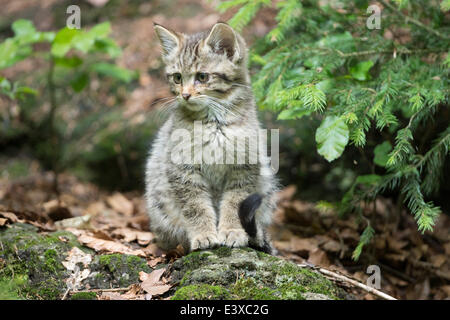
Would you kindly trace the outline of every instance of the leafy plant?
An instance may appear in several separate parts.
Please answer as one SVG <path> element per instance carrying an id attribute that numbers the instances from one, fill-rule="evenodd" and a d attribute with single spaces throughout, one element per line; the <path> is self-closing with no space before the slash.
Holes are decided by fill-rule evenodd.
<path id="1" fill-rule="evenodd" d="M 24 120 L 33 131 L 37 142 L 35 152 L 52 169 L 57 173 L 67 166 L 70 159 L 77 155 L 76 151 L 68 147 L 68 143 L 80 138 L 79 131 L 75 130 L 70 134 L 65 130 L 67 126 L 66 120 L 57 113 L 58 109 L 68 100 L 68 95 L 74 95 L 79 93 L 87 87 L 92 76 L 106 76 L 128 84 L 137 76 L 136 72 L 122 68 L 108 61 L 117 57 L 121 54 L 121 50 L 110 36 L 111 27 L 109 22 L 104 22 L 96 25 L 88 30 L 64 28 L 55 32 L 39 32 L 30 20 L 16 20 L 12 25 L 14 36 L 3 41 L 0 45 L 0 70 L 12 66 L 25 59 L 44 59 L 47 63 L 44 70 L 45 78 L 46 100 L 50 107 L 44 117 L 38 121 L 31 116 L 24 116 Z M 0 77 L 0 93 L 12 100 L 23 100 L 30 95 L 39 95 L 37 90 L 11 82 L 4 77 Z"/>
<path id="2" fill-rule="evenodd" d="M 366 26 L 368 1 L 345 1 L 283 0 L 277 2 L 276 26 L 262 39 L 257 40 L 251 51 L 251 64 L 256 71 L 253 80 L 253 87 L 260 108 L 278 113 L 278 120 L 296 119 L 301 127 L 300 119 L 311 118 L 320 119 L 321 123 L 316 129 L 317 152 L 329 162 L 339 158 L 348 147 L 357 148 L 364 157 L 371 159 L 371 172 L 361 172 L 343 198 L 336 206 L 341 213 L 355 212 L 362 218 L 361 200 L 372 201 L 385 190 L 398 190 L 402 201 L 413 215 L 421 232 L 431 231 L 441 209 L 426 199 L 434 195 L 440 188 L 443 169 L 450 150 L 449 103 L 450 26 L 444 16 L 450 7 L 447 0 L 439 4 L 434 1 L 397 1 L 398 5 L 387 1 L 379 1 L 383 6 L 380 30 L 369 30 Z M 239 31 L 255 17 L 259 8 L 272 5 L 267 1 L 231 0 L 221 2 L 219 9 L 224 10 L 238 6 L 239 10 L 229 23 Z M 375 233 L 369 222 L 353 255 L 353 259 L 358 259 L 364 247 Z"/>

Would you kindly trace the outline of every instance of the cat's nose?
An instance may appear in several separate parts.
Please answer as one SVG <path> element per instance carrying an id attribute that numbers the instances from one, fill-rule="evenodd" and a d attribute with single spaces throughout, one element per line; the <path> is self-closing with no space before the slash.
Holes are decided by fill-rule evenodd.
<path id="1" fill-rule="evenodd" d="M 182 96 L 186 101 L 190 99 L 189 98 L 191 97 L 191 94 L 187 93 L 182 93 Z"/>

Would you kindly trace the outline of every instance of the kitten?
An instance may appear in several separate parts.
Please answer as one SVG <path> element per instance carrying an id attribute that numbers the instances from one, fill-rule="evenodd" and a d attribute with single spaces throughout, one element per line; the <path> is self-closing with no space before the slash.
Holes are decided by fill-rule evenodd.
<path id="1" fill-rule="evenodd" d="M 225 23 L 216 23 L 209 32 L 188 35 L 172 31 L 155 23 L 154 27 L 162 47 L 162 56 L 171 91 L 175 96 L 171 105 L 170 116 L 157 134 L 146 167 L 146 198 L 151 227 L 158 239 L 158 245 L 167 251 L 181 243 L 186 251 L 210 248 L 221 245 L 232 247 L 248 246 L 271 253 L 271 247 L 265 229 L 271 222 L 272 214 L 276 206 L 277 185 L 266 156 L 260 155 L 260 148 L 256 154 L 257 161 L 238 162 L 239 153 L 250 159 L 250 139 L 254 138 L 260 129 L 247 66 L 247 49 L 243 38 Z M 222 159 L 234 160 L 230 164 L 208 161 L 204 152 L 205 148 L 217 156 L 223 154 Z M 193 156 L 197 161 L 173 161 L 180 152 L 180 145 L 188 155 L 193 149 Z M 173 139 L 174 133 L 181 133 L 188 136 L 181 144 Z M 242 144 L 235 144 L 235 138 L 250 137 Z M 194 138 L 199 126 L 201 126 L 201 140 Z"/>

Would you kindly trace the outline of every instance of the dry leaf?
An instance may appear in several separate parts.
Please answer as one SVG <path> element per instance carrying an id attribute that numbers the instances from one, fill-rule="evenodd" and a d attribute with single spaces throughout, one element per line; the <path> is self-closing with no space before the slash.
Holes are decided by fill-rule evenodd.
<path id="1" fill-rule="evenodd" d="M 65 268 L 71 272 L 70 276 L 66 279 L 66 283 L 69 289 L 76 290 L 80 288 L 83 280 L 87 278 L 90 274 L 90 270 L 88 267 L 93 257 L 89 254 L 85 253 L 77 247 L 73 247 L 68 253 L 66 260 L 61 262 Z M 79 264 L 84 266 L 84 270 L 80 270 Z"/>
<path id="2" fill-rule="evenodd" d="M 120 253 L 140 256 L 144 257 L 147 255 L 141 250 L 134 250 L 130 248 L 123 244 L 117 242 L 100 239 L 87 235 L 82 235 L 77 238 L 81 243 L 97 251 L 103 251 L 115 253 Z"/>
<path id="3" fill-rule="evenodd" d="M 447 258 L 446 256 L 442 254 L 437 254 L 439 255 L 434 255 L 430 257 L 430 261 L 435 268 L 441 268 L 445 262 L 446 262 Z"/>
<path id="4" fill-rule="evenodd" d="M 19 220 L 15 214 L 11 212 L 0 211 L 0 215 L 9 220 L 13 223 L 18 222 Z"/>
<path id="5" fill-rule="evenodd" d="M 150 243 L 154 238 L 154 236 L 151 232 L 139 231 L 129 228 L 120 228 L 115 230 L 112 233 L 113 236 L 117 236 L 120 238 L 124 238 L 122 239 L 126 242 L 132 242 L 137 240 L 137 242 L 141 245 L 146 245 Z"/>
<path id="6" fill-rule="evenodd" d="M 58 229 L 65 229 L 69 228 L 82 229 L 90 229 L 91 227 L 89 222 L 92 216 L 88 215 L 83 215 L 85 216 L 81 216 L 62 220 L 58 221 L 55 222 L 55 227 Z"/>
<path id="7" fill-rule="evenodd" d="M 160 295 L 168 291 L 171 287 L 171 285 L 166 285 L 161 283 L 160 279 L 163 274 L 166 270 L 167 269 L 163 268 L 161 269 L 157 269 L 153 271 L 149 274 L 142 272 L 139 273 L 140 277 L 141 282 L 142 280 L 141 286 L 147 293 L 153 296 L 158 295 Z"/>
<path id="8" fill-rule="evenodd" d="M 332 240 L 328 240 L 330 241 L 326 241 L 323 245 L 322 248 L 327 251 L 332 252 L 338 252 L 342 249 L 341 245 L 338 241 Z"/>
<path id="9" fill-rule="evenodd" d="M 125 300 L 127 299 L 123 298 L 121 294 L 116 292 L 102 292 L 101 296 L 98 298 L 101 300 Z"/>
<path id="10" fill-rule="evenodd" d="M 305 252 L 309 252 L 317 249 L 318 245 L 318 241 L 314 238 L 303 238 L 293 237 L 290 242 L 291 248 L 289 249 L 293 252 L 300 252 L 298 253 Z"/>
<path id="11" fill-rule="evenodd" d="M 153 296 L 158 295 L 160 295 L 170 290 L 171 286 L 172 285 L 160 285 L 145 287 L 141 284 L 142 288 L 149 294 Z"/>
<path id="12" fill-rule="evenodd" d="M 144 271 L 139 272 L 140 280 L 147 285 L 153 285 L 157 283 L 160 279 L 163 274 L 166 270 L 165 268 L 160 268 L 162 269 L 157 269 L 152 271 L 150 274 L 143 272 Z"/>
<path id="13" fill-rule="evenodd" d="M 153 268 L 158 264 L 163 262 L 165 260 L 161 257 L 155 257 L 157 258 L 148 261 L 148 265 Z"/>
<path id="14" fill-rule="evenodd" d="M 4 226 L 8 220 L 9 219 L 4 218 L 0 218 L 0 226 Z"/>
<path id="15" fill-rule="evenodd" d="M 113 209 L 120 213 L 124 214 L 126 216 L 132 216 L 134 208 L 133 203 L 130 201 L 120 193 L 116 193 L 111 196 L 107 198 L 107 202 L 111 207 Z"/>
<path id="16" fill-rule="evenodd" d="M 308 262 L 312 263 L 312 264 L 325 267 L 329 267 L 331 264 L 325 252 L 317 248 L 313 251 L 310 254 L 308 258 Z"/>

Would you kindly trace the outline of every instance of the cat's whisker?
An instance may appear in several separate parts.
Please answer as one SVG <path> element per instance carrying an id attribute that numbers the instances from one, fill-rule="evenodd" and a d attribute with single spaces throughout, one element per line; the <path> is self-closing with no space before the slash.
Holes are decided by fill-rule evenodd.
<path id="1" fill-rule="evenodd" d="M 156 117 L 157 121 L 160 121 L 167 117 L 171 111 L 172 111 L 176 108 L 177 104 L 176 102 L 177 98 L 175 97 L 169 97 L 169 99 L 168 99 L 162 103 L 160 107 L 154 110 L 156 114 Z"/>

